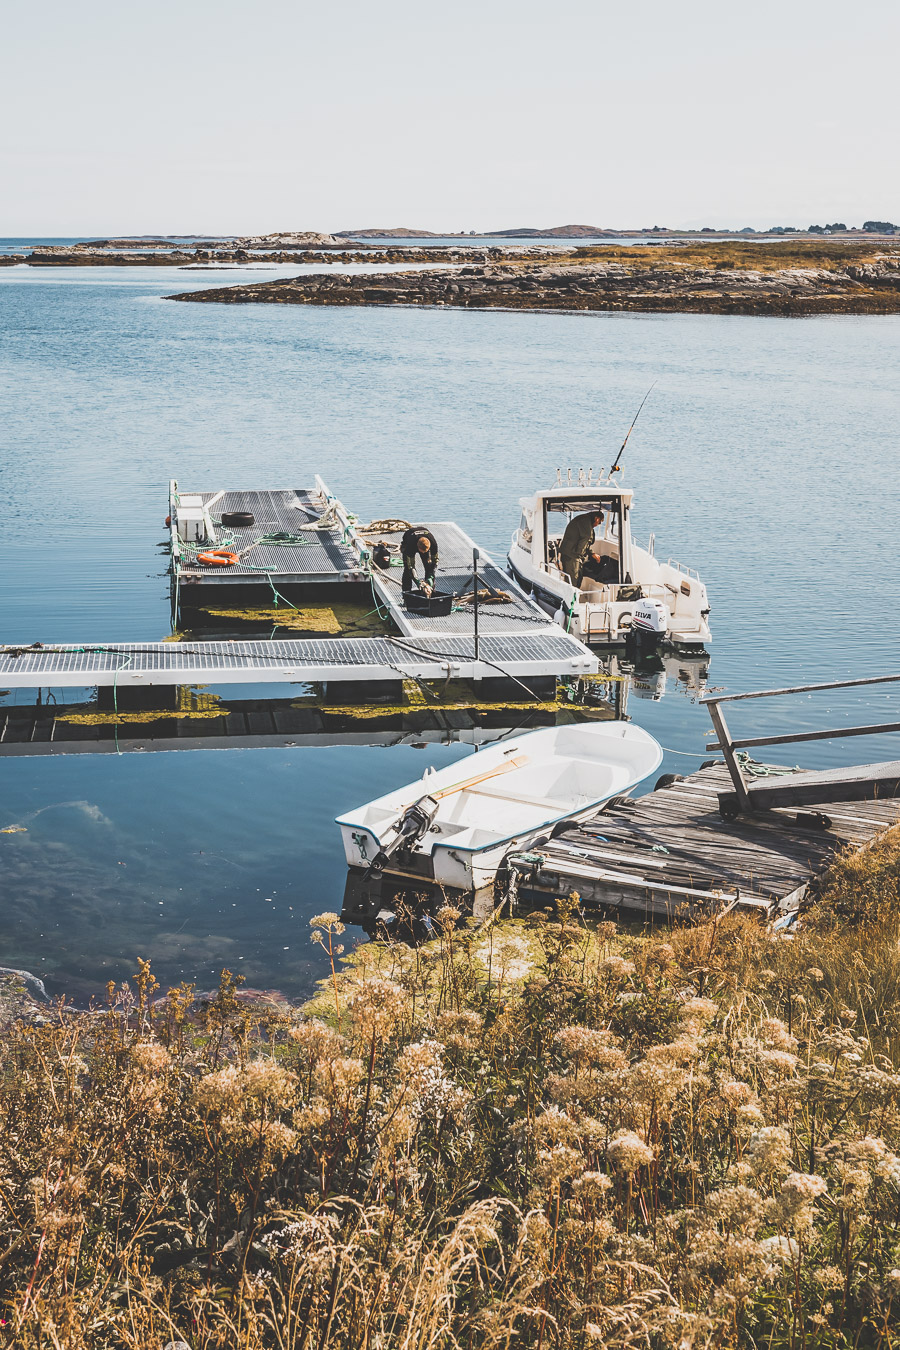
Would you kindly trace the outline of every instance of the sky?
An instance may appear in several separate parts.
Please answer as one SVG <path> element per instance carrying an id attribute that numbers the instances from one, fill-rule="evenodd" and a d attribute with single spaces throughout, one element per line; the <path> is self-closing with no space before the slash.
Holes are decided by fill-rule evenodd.
<path id="1" fill-rule="evenodd" d="M 895 69 L 900 19 L 898 0 L 754 0 L 746 5 L 666 0 L 517 0 L 415 0 L 271 1 L 256 7 L 225 0 L 156 0 L 151 4 L 45 0 L 37 7 L 7 2 L 0 30 L 4 53 L 0 100 L 0 235 L 219 234 L 405 226 L 443 232 L 581 223 L 607 228 L 796 225 L 900 218 L 896 128 L 900 101 Z"/>

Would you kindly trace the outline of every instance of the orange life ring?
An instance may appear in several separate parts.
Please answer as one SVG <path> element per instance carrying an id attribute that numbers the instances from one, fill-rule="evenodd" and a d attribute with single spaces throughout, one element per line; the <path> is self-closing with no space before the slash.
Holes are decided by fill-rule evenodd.
<path id="1" fill-rule="evenodd" d="M 231 566 L 239 563 L 239 554 L 230 550 L 220 549 L 197 554 L 197 563 L 209 566 Z"/>

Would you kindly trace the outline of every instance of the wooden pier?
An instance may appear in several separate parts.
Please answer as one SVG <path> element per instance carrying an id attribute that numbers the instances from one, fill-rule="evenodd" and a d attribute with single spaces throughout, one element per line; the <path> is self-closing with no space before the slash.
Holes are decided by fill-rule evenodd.
<path id="1" fill-rule="evenodd" d="M 534 898 L 556 896 L 575 890 L 590 904 L 614 906 L 646 916 L 707 915 L 729 908 L 768 914 L 796 905 L 811 878 L 826 869 L 836 852 L 847 846 L 860 847 L 900 819 L 900 800 L 832 801 L 826 814 L 808 809 L 773 809 L 726 821 L 720 813 L 718 796 L 732 786 L 725 763 L 702 769 L 642 797 L 612 805 L 585 822 L 567 828 L 533 850 L 546 859 L 534 877 L 523 881 L 519 894 Z M 764 781 L 790 784 L 789 774 Z"/>
<path id="2" fill-rule="evenodd" d="M 731 780 L 731 789 L 720 793 L 719 806 L 725 816 L 735 818 L 742 813 L 754 813 L 782 806 L 818 805 L 896 797 L 900 794 L 900 761 L 879 762 L 797 774 L 779 782 L 748 779 L 742 769 L 742 756 L 752 748 L 772 747 L 851 737 L 879 735 L 900 732 L 900 722 L 870 724 L 760 736 L 736 738 L 731 735 L 721 705 L 762 699 L 900 683 L 900 674 L 886 675 L 735 694 L 704 697 L 701 701 L 709 712 L 717 739 L 706 749 L 721 751 Z"/>

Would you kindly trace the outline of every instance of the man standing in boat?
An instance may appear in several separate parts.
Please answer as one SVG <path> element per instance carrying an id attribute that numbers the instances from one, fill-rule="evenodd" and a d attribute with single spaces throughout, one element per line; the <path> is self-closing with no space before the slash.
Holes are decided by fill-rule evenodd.
<path id="1" fill-rule="evenodd" d="M 560 546 L 560 556 L 562 569 L 569 577 L 573 585 L 577 587 L 581 584 L 585 563 L 593 543 L 595 530 L 602 522 L 602 513 L 599 508 L 574 516 L 565 529 Z"/>
<path id="2" fill-rule="evenodd" d="M 424 573 L 423 579 L 420 584 L 420 590 L 429 598 L 433 593 L 438 562 L 438 547 L 436 539 L 426 527 L 412 527 L 403 534 L 401 542 L 401 556 L 403 564 L 402 589 L 405 594 L 414 590 L 416 560 L 421 561 Z"/>

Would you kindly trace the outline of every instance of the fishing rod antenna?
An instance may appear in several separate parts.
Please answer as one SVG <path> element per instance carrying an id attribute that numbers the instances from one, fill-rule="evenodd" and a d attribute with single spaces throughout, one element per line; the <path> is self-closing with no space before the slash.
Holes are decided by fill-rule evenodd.
<path id="1" fill-rule="evenodd" d="M 616 458 L 616 459 L 609 472 L 610 477 L 619 470 L 621 458 L 627 445 L 628 441 L 643 408 L 650 394 L 655 387 L 658 381 L 654 381 L 643 398 L 640 404 Z"/>

